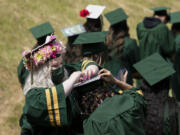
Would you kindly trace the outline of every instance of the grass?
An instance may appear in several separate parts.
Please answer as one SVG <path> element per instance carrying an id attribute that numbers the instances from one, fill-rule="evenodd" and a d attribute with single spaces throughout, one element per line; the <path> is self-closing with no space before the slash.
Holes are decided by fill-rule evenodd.
<path id="1" fill-rule="evenodd" d="M 46 21 L 50 21 L 56 31 L 57 37 L 65 43 L 66 39 L 60 31 L 60 28 L 76 24 L 83 23 L 85 20 L 79 17 L 79 11 L 84 8 L 85 8 L 87 4 L 97 4 L 106 5 L 105 13 L 114 9 L 121 7 L 126 11 L 129 16 L 128 23 L 130 27 L 130 32 L 132 37 L 136 38 L 136 27 L 137 23 L 141 21 L 144 16 L 152 15 L 152 12 L 148 9 L 152 7 L 163 6 L 170 6 L 172 9 L 172 11 L 177 11 L 180 4 L 180 1 L 176 0 L 111 0 L 75 0 L 77 1 L 69 0 L 6 0 L 0 0 L 0 61 L 0 104 L 0 135 L 9 134 L 17 135 L 20 133 L 20 129 L 18 121 L 22 112 L 22 108 L 24 103 L 24 97 L 17 79 L 17 67 L 19 62 L 21 58 L 21 54 L 24 49 L 31 48 L 35 44 L 35 40 L 31 34 L 28 29 L 35 25 L 42 23 Z M 105 25 L 103 29 L 108 30 L 109 24 L 105 18 L 104 21 Z"/>

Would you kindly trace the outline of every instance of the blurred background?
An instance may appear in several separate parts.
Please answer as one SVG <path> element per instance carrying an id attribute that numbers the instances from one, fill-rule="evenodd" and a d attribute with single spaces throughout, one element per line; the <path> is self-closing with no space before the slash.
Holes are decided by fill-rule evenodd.
<path id="1" fill-rule="evenodd" d="M 35 39 L 29 31 L 31 27 L 42 23 L 48 21 L 51 23 L 56 32 L 57 38 L 65 43 L 66 39 L 63 35 L 60 30 L 61 28 L 85 22 L 85 18 L 81 18 L 79 15 L 79 11 L 84 8 L 89 4 L 98 4 L 106 6 L 105 13 L 120 7 L 124 9 L 129 16 L 128 23 L 130 30 L 131 37 L 136 38 L 136 25 L 142 20 L 144 16 L 151 16 L 153 13 L 149 8 L 161 6 L 167 6 L 171 7 L 171 12 L 180 10 L 179 6 L 180 2 L 179 0 L 0 0 L 0 135 L 20 135 L 19 119 L 22 112 L 22 108 L 24 103 L 24 96 L 17 78 L 17 67 L 20 61 L 23 50 L 33 47 L 35 43 Z M 104 17 L 104 30 L 108 30 L 109 25 L 106 19 Z"/>

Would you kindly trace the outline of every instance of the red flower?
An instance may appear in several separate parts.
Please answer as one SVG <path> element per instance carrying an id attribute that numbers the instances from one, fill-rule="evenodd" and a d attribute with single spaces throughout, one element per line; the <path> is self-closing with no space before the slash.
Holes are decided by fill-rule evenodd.
<path id="1" fill-rule="evenodd" d="M 85 17 L 89 15 L 90 14 L 88 10 L 86 9 L 84 9 L 80 11 L 80 15 L 81 17 Z"/>

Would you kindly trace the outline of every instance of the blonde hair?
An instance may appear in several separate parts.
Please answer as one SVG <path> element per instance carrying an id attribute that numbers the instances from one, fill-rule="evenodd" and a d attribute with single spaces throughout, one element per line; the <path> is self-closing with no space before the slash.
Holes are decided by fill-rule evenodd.
<path id="1" fill-rule="evenodd" d="M 51 74 L 51 61 L 49 61 L 43 65 L 33 72 L 33 84 L 31 84 L 31 75 L 29 74 L 25 82 L 25 84 L 23 88 L 23 92 L 25 96 L 26 95 L 28 91 L 34 88 L 46 88 L 53 87 L 54 85 L 53 81 L 52 83 Z M 62 80 L 62 82 L 68 78 L 68 73 L 66 69 L 64 67 L 64 78 L 62 78 L 61 82 Z"/>

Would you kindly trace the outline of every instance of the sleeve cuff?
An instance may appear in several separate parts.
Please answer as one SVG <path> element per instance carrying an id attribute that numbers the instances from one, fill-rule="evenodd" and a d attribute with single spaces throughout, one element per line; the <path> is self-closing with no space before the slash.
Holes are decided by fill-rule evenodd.
<path id="1" fill-rule="evenodd" d="M 67 114 L 66 99 L 63 86 L 61 85 L 63 84 L 60 84 L 55 87 L 49 88 L 51 89 L 46 89 L 47 106 L 48 108 L 49 119 L 52 126 L 60 126 L 67 125 L 68 121 L 67 123 Z"/>
<path id="2" fill-rule="evenodd" d="M 97 65 L 98 66 L 94 61 L 90 60 L 84 60 L 81 65 L 81 71 L 83 72 L 88 66 L 93 65 Z"/>

